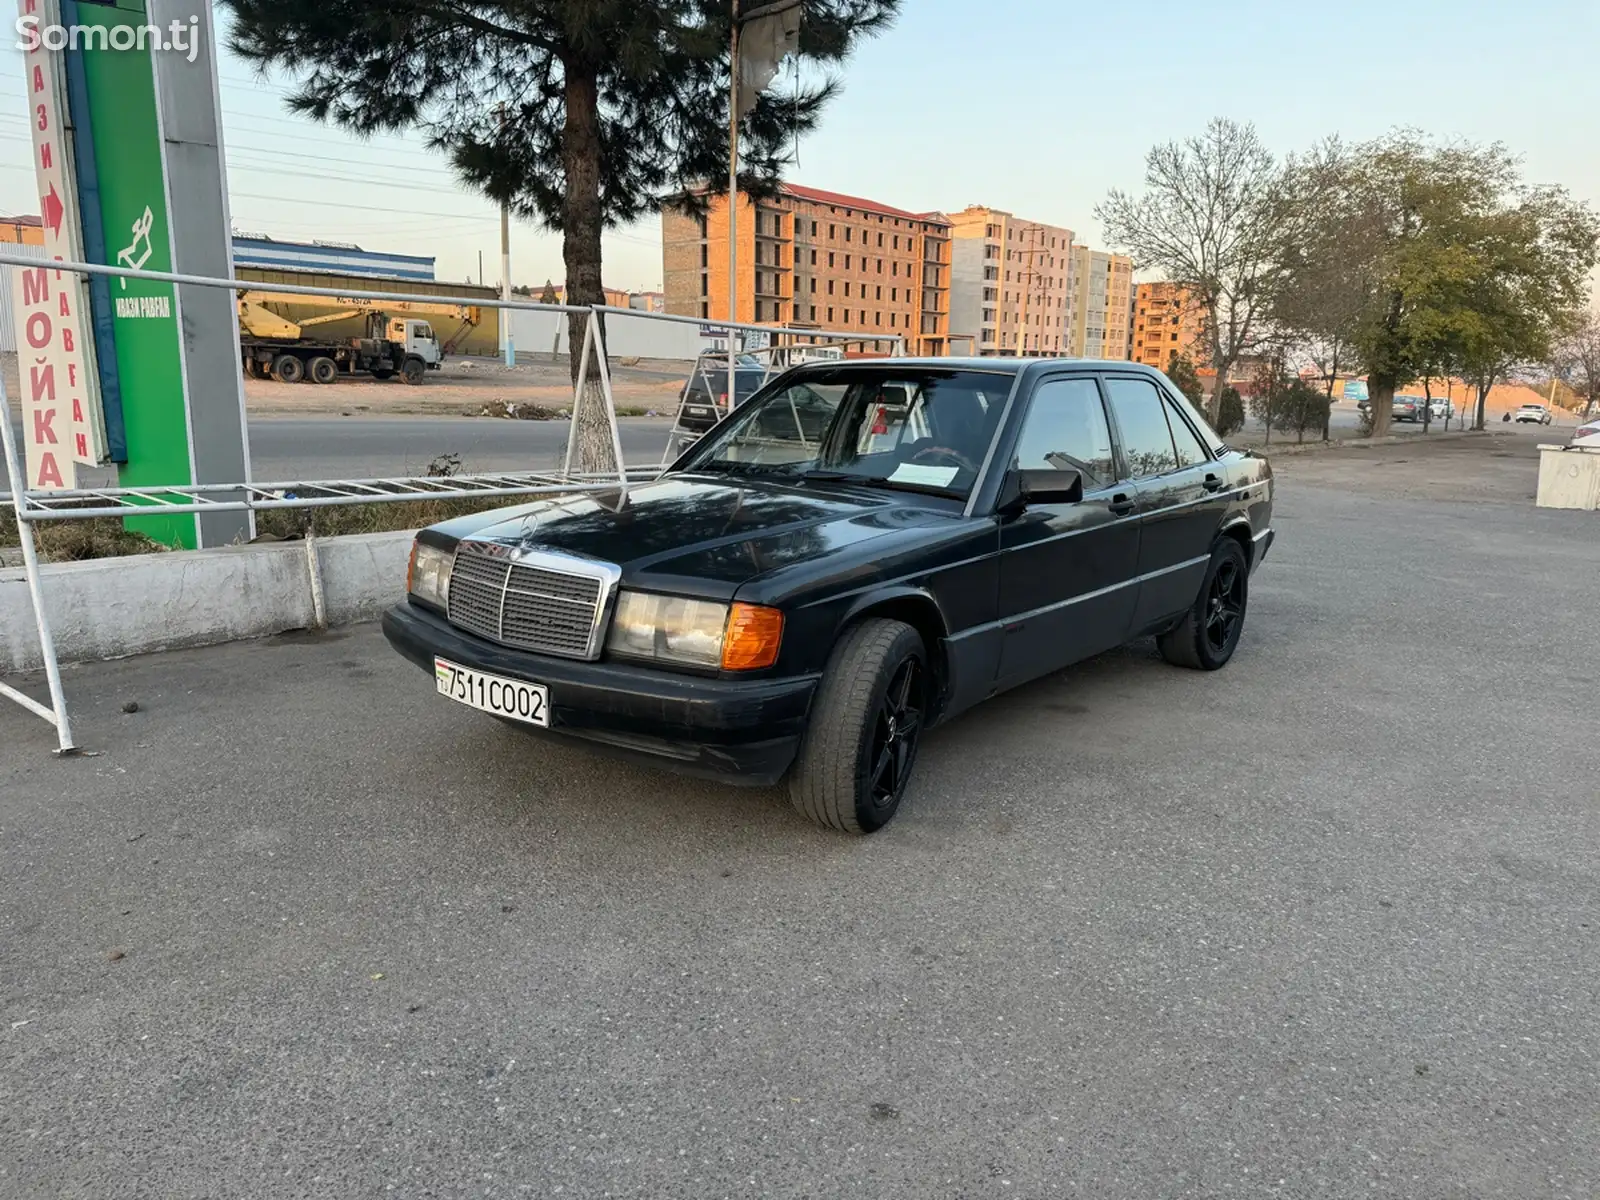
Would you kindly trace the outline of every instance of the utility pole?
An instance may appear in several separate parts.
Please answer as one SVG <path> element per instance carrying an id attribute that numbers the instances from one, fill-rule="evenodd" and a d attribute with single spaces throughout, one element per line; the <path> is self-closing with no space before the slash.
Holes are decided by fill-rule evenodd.
<path id="1" fill-rule="evenodd" d="M 503 202 L 500 209 L 501 245 L 502 300 L 508 302 L 512 299 L 509 227 L 509 205 Z M 511 324 L 512 312 L 508 309 L 501 309 L 498 322 L 500 328 L 505 366 L 510 367 L 515 365 L 514 337 Z M 503 133 L 506 122 L 505 108 L 502 103 L 499 107 L 500 125 Z"/>
<path id="2" fill-rule="evenodd" d="M 1022 299 L 1021 316 L 1018 340 L 1018 357 L 1026 357 L 1027 321 L 1031 287 L 1034 275 L 1032 267 L 1032 257 L 1035 252 L 1033 242 L 1036 234 L 1042 233 L 1041 227 L 1036 224 L 1027 227 L 1029 245 L 1026 251 L 1019 248 L 1018 255 L 1027 255 L 1027 270 L 1018 272 L 1019 281 L 1022 285 Z"/>
<path id="3" fill-rule="evenodd" d="M 738 321 L 737 302 L 737 241 L 739 105 L 739 35 L 740 31 L 739 0 L 730 0 L 731 8 L 730 53 L 730 113 L 728 211 L 728 373 L 726 401 L 730 413 L 737 403 L 735 334 L 734 323 Z"/>

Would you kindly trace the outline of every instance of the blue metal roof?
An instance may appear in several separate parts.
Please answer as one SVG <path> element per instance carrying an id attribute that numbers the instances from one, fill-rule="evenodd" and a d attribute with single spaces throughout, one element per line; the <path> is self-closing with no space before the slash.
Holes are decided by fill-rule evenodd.
<path id="1" fill-rule="evenodd" d="M 308 270 L 382 277 L 431 281 L 435 279 L 435 258 L 364 250 L 355 246 L 292 242 L 260 237 L 236 237 L 232 239 L 234 265 L 259 268 Z"/>

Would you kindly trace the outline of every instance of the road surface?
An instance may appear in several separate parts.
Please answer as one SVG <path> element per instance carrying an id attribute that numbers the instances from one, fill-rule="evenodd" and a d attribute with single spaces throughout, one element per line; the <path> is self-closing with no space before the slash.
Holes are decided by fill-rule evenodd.
<path id="1" fill-rule="evenodd" d="M 423 474 L 434 457 L 451 452 L 462 456 L 462 472 L 544 469 L 562 465 L 569 429 L 566 421 L 523 421 L 457 417 L 344 417 L 286 418 L 257 416 L 250 419 L 249 430 L 253 479 L 265 482 L 341 478 L 362 478 Z M 659 461 L 672 421 L 664 419 L 624 418 L 619 421 L 625 460 L 632 465 Z"/>
<path id="2" fill-rule="evenodd" d="M 1165 666 L 1145 641 L 1007 694 L 929 735 L 900 817 L 870 840 L 815 829 L 784 798 L 624 765 L 580 745 L 530 738 L 445 700 L 369 626 L 72 668 L 65 679 L 81 741 L 99 755 L 57 761 L 47 724 L 0 703 L 0 1197 L 611 1197 L 628 1200 L 831 1197 L 1323 1198 L 1593 1197 L 1600 1194 L 1600 814 L 1593 702 L 1594 515 L 1533 509 L 1531 438 L 1500 441 L 1285 458 L 1276 545 L 1252 584 L 1249 619 L 1235 662 L 1216 675 Z M 1449 465 L 1460 500 L 1407 494 Z"/>
<path id="3" fill-rule="evenodd" d="M 530 470 L 559 466 L 564 456 L 568 429 L 566 421 L 535 422 L 461 417 L 342 417 L 338 416 L 298 417 L 252 416 L 249 424 L 253 478 L 262 482 L 342 478 L 364 478 L 424 473 L 431 459 L 446 452 L 462 455 L 462 471 Z M 672 421 L 664 419 L 622 418 L 620 424 L 625 459 L 632 465 L 659 461 Z M 1354 406 L 1336 406 L 1332 415 L 1334 429 L 1352 430 L 1360 423 Z M 1421 425 L 1397 422 L 1390 432 L 1421 435 Z"/>

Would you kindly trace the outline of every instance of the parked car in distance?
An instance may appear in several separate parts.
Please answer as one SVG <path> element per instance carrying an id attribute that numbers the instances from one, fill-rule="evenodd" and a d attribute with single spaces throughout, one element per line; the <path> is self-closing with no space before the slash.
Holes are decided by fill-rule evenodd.
<path id="1" fill-rule="evenodd" d="M 699 433 L 710 428 L 728 414 L 727 391 L 728 369 L 726 354 L 707 353 L 700 356 L 680 398 L 679 426 Z M 761 358 L 746 353 L 736 356 L 734 409 L 751 398 L 769 378 L 775 374 Z"/>
<path id="2" fill-rule="evenodd" d="M 1246 618 L 1250 576 L 1272 545 L 1273 476 L 1265 458 L 1227 446 L 1161 374 L 1145 366 L 1101 361 L 930 358 L 801 365 L 785 373 L 698 441 L 655 481 L 462 516 L 418 532 L 404 601 L 384 614 L 383 632 L 398 652 L 432 675 L 437 693 L 521 727 L 569 735 L 670 768 L 766 785 L 786 776 L 792 801 L 808 817 L 836 829 L 865 834 L 889 822 L 902 802 L 925 730 L 998 693 L 1145 634 L 1173 664 L 1213 671 L 1231 660 Z"/>
<path id="3" fill-rule="evenodd" d="M 1442 421 L 1453 419 L 1456 414 L 1453 401 L 1447 398 L 1434 397 L 1430 402 L 1431 420 Z"/>
<path id="4" fill-rule="evenodd" d="M 1571 439 L 1571 445 L 1595 445 L 1600 446 L 1600 419 L 1595 419 L 1581 425 L 1575 430 Z"/>
<path id="5" fill-rule="evenodd" d="M 1520 406 L 1513 414 L 1513 420 L 1518 423 L 1536 423 L 1544 425 L 1550 424 L 1552 420 L 1551 414 L 1545 405 L 1536 403 L 1528 403 Z"/>
<path id="6" fill-rule="evenodd" d="M 1429 411 L 1427 401 L 1422 397 L 1396 395 L 1392 405 L 1392 420 L 1399 421 L 1422 422 Z"/>
<path id="7" fill-rule="evenodd" d="M 1398 421 L 1422 422 L 1426 419 L 1441 420 L 1454 413 L 1448 400 L 1438 399 L 1430 401 L 1423 397 L 1397 395 L 1393 399 L 1391 409 L 1391 420 Z M 1369 398 L 1363 397 L 1357 401 L 1357 408 L 1363 414 L 1368 414 L 1371 406 Z"/>

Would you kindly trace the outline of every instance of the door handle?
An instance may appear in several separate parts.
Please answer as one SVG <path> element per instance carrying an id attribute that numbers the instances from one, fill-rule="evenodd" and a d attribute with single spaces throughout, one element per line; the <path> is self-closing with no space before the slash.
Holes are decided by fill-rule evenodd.
<path id="1" fill-rule="evenodd" d="M 1204 478 L 1204 487 L 1207 492 L 1215 492 L 1221 490 L 1225 482 L 1214 473 L 1207 473 Z"/>
<path id="2" fill-rule="evenodd" d="M 1118 493 L 1113 495 L 1107 507 L 1109 512 L 1117 516 L 1125 515 L 1133 511 L 1135 507 L 1134 501 L 1127 495 L 1123 493 Z"/>

